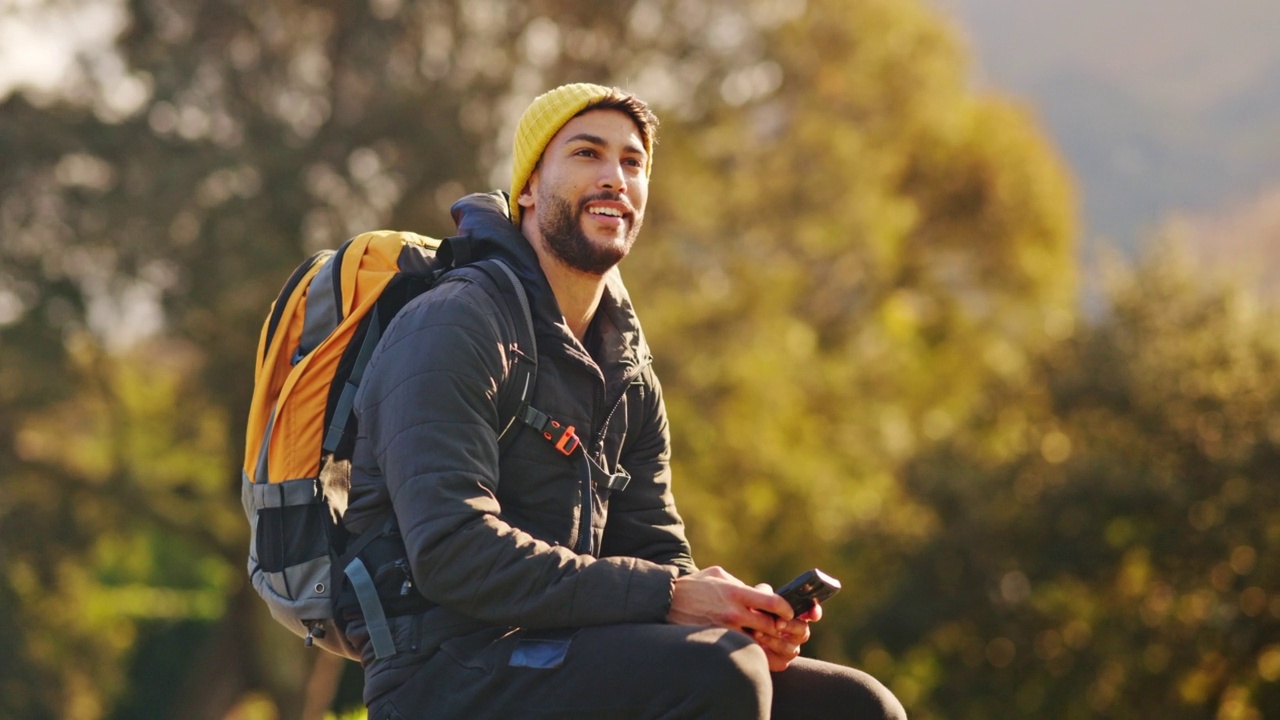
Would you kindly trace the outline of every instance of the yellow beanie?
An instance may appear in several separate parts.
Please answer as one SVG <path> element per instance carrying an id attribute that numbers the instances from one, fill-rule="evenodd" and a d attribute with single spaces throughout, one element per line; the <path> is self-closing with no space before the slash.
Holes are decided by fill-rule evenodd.
<path id="1" fill-rule="evenodd" d="M 547 145 L 563 126 L 589 105 L 607 97 L 614 91 L 610 88 L 588 83 L 575 83 L 558 87 L 537 97 L 522 114 L 517 126 L 514 139 L 512 180 L 510 194 L 510 206 L 512 222 L 519 225 L 522 209 L 517 201 L 540 159 Z M 646 141 L 645 151 L 651 156 L 651 139 Z M 646 163 L 646 175 L 651 166 Z"/>

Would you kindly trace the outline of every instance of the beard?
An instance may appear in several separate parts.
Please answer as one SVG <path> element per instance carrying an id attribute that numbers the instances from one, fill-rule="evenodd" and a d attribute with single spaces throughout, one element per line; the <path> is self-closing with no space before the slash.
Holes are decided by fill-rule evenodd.
<path id="1" fill-rule="evenodd" d="M 628 253 L 633 244 L 642 224 L 642 216 L 636 213 L 623 239 L 594 242 L 584 233 L 580 219 L 588 203 L 598 200 L 616 200 L 617 196 L 607 193 L 584 198 L 574 207 L 564 198 L 547 193 L 539 199 L 539 229 L 551 254 L 568 267 L 583 273 L 602 276 L 619 263 Z"/>

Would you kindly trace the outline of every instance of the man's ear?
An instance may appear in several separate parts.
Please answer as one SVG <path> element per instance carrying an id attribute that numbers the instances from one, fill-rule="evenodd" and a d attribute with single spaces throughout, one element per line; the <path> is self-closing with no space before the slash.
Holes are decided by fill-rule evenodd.
<path id="1" fill-rule="evenodd" d="M 532 208 L 534 204 L 534 188 L 535 184 L 538 180 L 539 167 L 536 166 L 526 182 L 524 187 L 519 194 L 517 198 L 517 203 L 523 208 Z"/>

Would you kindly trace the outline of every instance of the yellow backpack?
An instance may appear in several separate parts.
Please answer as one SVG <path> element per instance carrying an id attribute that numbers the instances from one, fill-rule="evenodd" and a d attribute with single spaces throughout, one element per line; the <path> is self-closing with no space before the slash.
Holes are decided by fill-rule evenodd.
<path id="1" fill-rule="evenodd" d="M 251 530 L 248 570 L 253 584 L 275 618 L 307 642 L 353 659 L 359 659 L 334 621 L 334 598 L 340 582 L 352 583 L 380 657 L 387 652 L 387 638 L 378 632 L 379 621 L 385 626 L 384 607 L 355 546 L 347 548 L 347 535 L 340 518 L 345 509 L 355 425 L 352 407 L 363 372 L 383 331 L 402 307 L 459 265 L 438 240 L 404 232 L 379 231 L 357 235 L 335 251 L 321 251 L 302 263 L 292 274 L 272 306 L 261 331 L 255 365 L 255 385 L 248 423 L 242 481 L 242 502 Z M 518 300 L 507 305 L 514 318 L 523 313 L 520 342 L 529 362 L 517 363 L 519 399 L 505 414 L 515 419 L 532 388 L 537 358 L 529 305 L 522 286 L 510 267 L 495 257 L 466 264 L 496 283 L 496 294 Z"/>

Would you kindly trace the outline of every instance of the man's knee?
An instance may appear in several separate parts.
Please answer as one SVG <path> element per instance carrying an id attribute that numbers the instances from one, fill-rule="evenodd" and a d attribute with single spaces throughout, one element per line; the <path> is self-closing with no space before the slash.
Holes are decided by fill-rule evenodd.
<path id="1" fill-rule="evenodd" d="M 777 720 L 796 718 L 847 717 L 869 720 L 904 720 L 907 716 L 900 702 L 887 687 L 869 674 L 846 666 L 799 657 L 787 670 L 774 676 L 774 691 L 772 715 Z"/>
<path id="2" fill-rule="evenodd" d="M 729 630 L 709 628 L 692 636 L 690 664 L 694 681 L 707 695 L 708 707 L 713 708 L 715 717 L 767 717 L 772 697 L 772 685 L 766 656 L 758 644 L 744 634 Z"/>
<path id="3" fill-rule="evenodd" d="M 861 674 L 866 695 L 864 703 L 868 720 L 907 720 L 907 715 L 900 701 L 888 688 L 875 678 L 860 671 L 855 671 Z"/>

